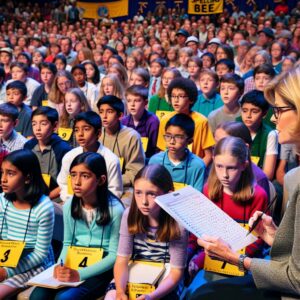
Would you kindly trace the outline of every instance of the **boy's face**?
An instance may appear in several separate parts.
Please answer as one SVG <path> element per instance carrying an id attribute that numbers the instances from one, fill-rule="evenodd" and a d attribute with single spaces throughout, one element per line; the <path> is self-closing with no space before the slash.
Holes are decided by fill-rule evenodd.
<path id="1" fill-rule="evenodd" d="M 159 77 L 161 75 L 162 69 L 162 68 L 160 64 L 156 62 L 152 62 L 150 67 L 150 71 L 151 75 L 155 77 Z"/>
<path id="2" fill-rule="evenodd" d="M 225 105 L 227 104 L 234 103 L 234 101 L 237 105 L 240 96 L 240 92 L 238 88 L 235 84 L 231 83 L 223 82 L 225 83 L 221 83 L 220 88 L 220 93 L 222 100 Z"/>
<path id="3" fill-rule="evenodd" d="M 138 118 L 138 119 L 143 115 L 147 101 L 146 101 L 140 96 L 136 95 L 128 94 L 126 98 L 127 102 L 127 107 L 128 113 L 132 115 L 134 117 Z"/>
<path id="4" fill-rule="evenodd" d="M 241 115 L 243 123 L 245 124 L 250 131 L 252 131 L 256 132 L 257 130 L 260 126 L 263 118 L 265 114 L 263 113 L 262 109 L 250 103 L 244 103 L 241 108 Z"/>
<path id="5" fill-rule="evenodd" d="M 78 84 L 79 86 L 83 86 L 85 83 L 85 79 L 86 75 L 85 74 L 82 70 L 78 69 L 75 69 L 73 73 L 72 74 L 75 80 Z"/>
<path id="6" fill-rule="evenodd" d="M 17 121 L 13 121 L 11 117 L 3 115 L 0 115 L 0 138 L 6 139 L 7 138 L 8 138 L 11 133 L 16 125 L 17 125 Z"/>
<path id="7" fill-rule="evenodd" d="M 32 118 L 32 125 L 33 133 L 35 137 L 38 141 L 44 142 L 48 141 L 48 140 L 56 128 L 57 122 L 56 122 L 54 126 L 51 123 L 45 115 L 37 115 Z"/>
<path id="8" fill-rule="evenodd" d="M 20 90 L 13 88 L 14 89 L 10 89 L 6 90 L 6 97 L 8 102 L 12 104 L 13 104 L 18 107 L 23 103 L 24 97 L 21 92 Z"/>
<path id="9" fill-rule="evenodd" d="M 167 146 L 169 152 L 172 153 L 176 154 L 181 151 L 182 151 L 186 148 L 190 141 L 183 129 L 179 128 L 181 127 L 170 125 L 166 130 L 164 135 L 168 137 L 169 141 L 165 138 L 166 142 L 166 148 Z"/>
<path id="10" fill-rule="evenodd" d="M 181 89 L 174 88 L 171 92 L 171 102 L 174 110 L 178 113 L 186 113 L 188 114 L 190 110 L 190 106 L 194 103 L 191 101 L 190 101 L 185 91 Z"/>
<path id="11" fill-rule="evenodd" d="M 226 64 L 222 64 L 222 63 L 218 65 L 217 64 L 216 71 L 216 72 L 219 78 L 220 78 L 226 74 L 231 73 L 227 65 Z"/>
<path id="12" fill-rule="evenodd" d="M 94 128 L 84 120 L 82 120 L 77 122 L 74 128 L 75 136 L 77 142 L 80 146 L 84 148 L 88 148 L 89 146 L 93 145 L 97 142 L 100 135 L 100 133 L 96 133 Z"/>
<path id="13" fill-rule="evenodd" d="M 214 93 L 217 86 L 217 84 L 214 78 L 208 74 L 202 74 L 199 81 L 200 87 L 200 88 L 203 94 L 208 96 Z"/>
<path id="14" fill-rule="evenodd" d="M 271 81 L 271 77 L 267 74 L 263 73 L 258 73 L 260 74 L 256 74 L 254 80 L 255 84 L 255 88 L 258 90 L 263 92 L 266 85 Z"/>
<path id="15" fill-rule="evenodd" d="M 198 65 L 193 61 L 189 61 L 188 64 L 188 72 L 191 77 L 193 77 L 197 76 L 198 73 L 200 69 Z"/>
<path id="16" fill-rule="evenodd" d="M 106 104 L 102 104 L 99 108 L 99 112 L 102 122 L 104 128 L 115 128 L 119 122 L 120 117 L 115 109 L 110 106 L 111 105 Z"/>
<path id="17" fill-rule="evenodd" d="M 11 71 L 12 79 L 15 80 L 19 80 L 24 82 L 26 79 L 26 75 L 25 71 L 18 67 L 13 67 Z"/>
<path id="18" fill-rule="evenodd" d="M 41 80 L 44 84 L 49 85 L 51 85 L 53 83 L 54 75 L 49 69 L 45 68 L 44 67 L 41 71 L 40 76 L 41 74 Z"/>

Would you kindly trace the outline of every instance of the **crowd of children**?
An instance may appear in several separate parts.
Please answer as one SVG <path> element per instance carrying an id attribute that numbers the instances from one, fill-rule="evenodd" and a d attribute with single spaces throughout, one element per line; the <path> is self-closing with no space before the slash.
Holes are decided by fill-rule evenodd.
<path id="1" fill-rule="evenodd" d="M 209 258 L 197 243 L 197 238 L 182 228 L 154 202 L 155 197 L 190 185 L 204 194 L 232 218 L 245 227 L 256 210 L 264 211 L 271 199 L 279 198 L 272 212 L 278 224 L 289 200 L 283 190 L 284 176 L 289 170 L 298 166 L 298 155 L 292 144 L 280 145 L 273 121 L 273 111 L 264 96 L 264 90 L 273 79 L 297 66 L 300 55 L 300 2 L 287 14 L 282 13 L 285 3 L 275 13 L 270 10 L 252 11 L 246 14 L 235 8 L 232 16 L 226 8 L 221 15 L 191 17 L 174 9 L 165 10 L 163 5 L 154 14 L 150 13 L 146 16 L 139 14 L 127 22 L 90 20 L 80 19 L 76 3 L 65 0 L 55 7 L 42 10 L 35 4 L 32 13 L 22 2 L 18 8 L 12 0 L 0 12 L 0 139 L 1 187 L 0 216 L 1 240 L 14 240 L 22 242 L 24 249 L 15 266 L 0 265 L 0 300 L 23 290 L 29 279 L 54 264 L 54 255 L 57 260 L 53 276 L 63 282 L 85 281 L 80 286 L 53 290 L 40 287 L 31 292 L 30 299 L 94 299 L 106 293 L 106 299 L 126 300 L 129 260 L 144 260 L 170 264 L 169 271 L 150 294 L 138 296 L 138 300 L 171 299 L 183 298 L 183 286 L 194 280 L 211 281 L 223 278 L 225 273 L 208 271 Z M 101 257 L 88 264 L 81 262 L 82 268 L 74 267 L 70 261 L 76 247 L 96 249 L 101 252 Z M 243 250 L 250 257 L 263 257 L 267 252 L 267 245 L 260 239 Z M 63 219 L 64 227 L 61 249 L 56 249 L 53 257 L 51 240 L 61 228 L 53 229 L 59 218 Z M 16 14 L 16 20 L 11 19 L 12 14 Z"/>

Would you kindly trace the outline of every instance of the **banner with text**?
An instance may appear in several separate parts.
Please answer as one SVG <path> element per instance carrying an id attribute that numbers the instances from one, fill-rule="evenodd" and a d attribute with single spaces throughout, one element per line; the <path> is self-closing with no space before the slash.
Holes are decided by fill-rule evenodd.
<path id="1" fill-rule="evenodd" d="M 188 3 L 188 13 L 191 14 L 198 14 L 202 15 L 213 14 L 223 13 L 224 0 L 189 0 Z"/>

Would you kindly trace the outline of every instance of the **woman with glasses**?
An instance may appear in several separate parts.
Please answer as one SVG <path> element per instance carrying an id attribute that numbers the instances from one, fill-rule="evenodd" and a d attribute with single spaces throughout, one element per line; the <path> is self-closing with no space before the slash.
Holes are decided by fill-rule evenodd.
<path id="1" fill-rule="evenodd" d="M 250 258 L 233 251 L 228 244 L 220 238 L 206 236 L 198 240 L 198 244 L 204 248 L 207 255 L 237 265 L 239 269 L 252 272 L 244 277 L 234 277 L 229 279 L 213 282 L 202 286 L 191 295 L 188 299 L 288 299 L 300 299 L 300 188 L 299 183 L 300 167 L 289 172 L 285 179 L 285 188 L 288 192 L 288 207 L 278 228 L 269 215 L 257 211 L 249 221 L 249 226 L 253 227 L 253 231 L 271 247 L 270 259 Z M 300 148 L 300 67 L 296 67 L 287 73 L 281 74 L 269 83 L 265 90 L 265 97 L 273 107 L 274 114 L 272 119 L 276 124 L 280 144 L 294 143 L 298 152 Z M 256 226 L 252 225 L 259 217 L 260 219 Z"/>

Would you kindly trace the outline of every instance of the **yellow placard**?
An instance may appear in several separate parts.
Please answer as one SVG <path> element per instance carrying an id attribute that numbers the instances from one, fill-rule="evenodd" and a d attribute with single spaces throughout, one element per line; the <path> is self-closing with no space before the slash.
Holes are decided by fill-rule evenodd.
<path id="1" fill-rule="evenodd" d="M 67 191 L 69 195 L 73 195 L 74 193 L 72 186 L 71 177 L 72 176 L 68 175 L 67 180 Z"/>
<path id="2" fill-rule="evenodd" d="M 258 163 L 260 159 L 260 157 L 258 156 L 251 156 L 251 160 L 254 164 L 258 165 Z"/>
<path id="3" fill-rule="evenodd" d="M 187 148 L 192 152 L 193 147 L 193 143 L 189 143 L 191 144 L 188 144 Z"/>
<path id="4" fill-rule="evenodd" d="M 50 186 L 51 176 L 48 174 L 42 173 L 42 176 L 45 183 L 49 188 Z"/>
<path id="5" fill-rule="evenodd" d="M 224 2 L 224 0 L 189 0 L 188 3 L 188 14 L 198 14 L 205 15 L 214 14 L 218 14 L 223 12 Z"/>
<path id="6" fill-rule="evenodd" d="M 155 290 L 155 286 L 154 286 L 150 284 L 131 283 L 128 283 L 127 286 L 127 292 L 129 300 L 135 300 L 140 296 L 149 294 Z"/>
<path id="7" fill-rule="evenodd" d="M 176 191 L 185 187 L 186 186 L 188 186 L 184 183 L 176 182 L 173 182 L 174 188 L 175 192 Z"/>
<path id="8" fill-rule="evenodd" d="M 148 137 L 141 137 L 141 140 L 144 152 L 146 152 L 147 151 L 148 143 L 149 140 Z"/>
<path id="9" fill-rule="evenodd" d="M 166 111 L 158 110 L 156 111 L 156 115 L 160 121 L 166 114 L 170 113 L 170 111 Z"/>
<path id="10" fill-rule="evenodd" d="M 68 141 L 69 141 L 73 132 L 73 129 L 71 128 L 58 128 L 58 134 L 63 140 Z"/>
<path id="11" fill-rule="evenodd" d="M 76 270 L 83 268 L 88 267 L 102 260 L 103 256 L 103 249 L 101 248 L 78 247 L 76 246 L 69 246 L 68 248 L 66 260 L 65 265 L 70 268 Z"/>
<path id="12" fill-rule="evenodd" d="M 2 240 L 0 240 L 0 267 L 13 267 L 13 268 L 17 267 L 19 261 L 26 243 L 22 241 Z"/>
<path id="13" fill-rule="evenodd" d="M 237 266 L 230 264 L 226 262 L 214 259 L 212 259 L 207 255 L 205 255 L 204 264 L 204 269 L 207 271 L 223 274 L 234 276 L 243 276 L 246 274 L 245 273 L 239 270 Z M 245 254 L 245 248 L 244 248 L 237 252 L 240 254 Z M 248 230 L 250 225 L 246 224 L 245 225 L 241 224 L 241 226 L 242 226 Z"/>
<path id="14" fill-rule="evenodd" d="M 119 158 L 121 171 L 123 170 L 124 161 L 124 157 L 121 157 Z"/>
<path id="15" fill-rule="evenodd" d="M 48 100 L 42 100 L 42 106 L 48 106 Z"/>

